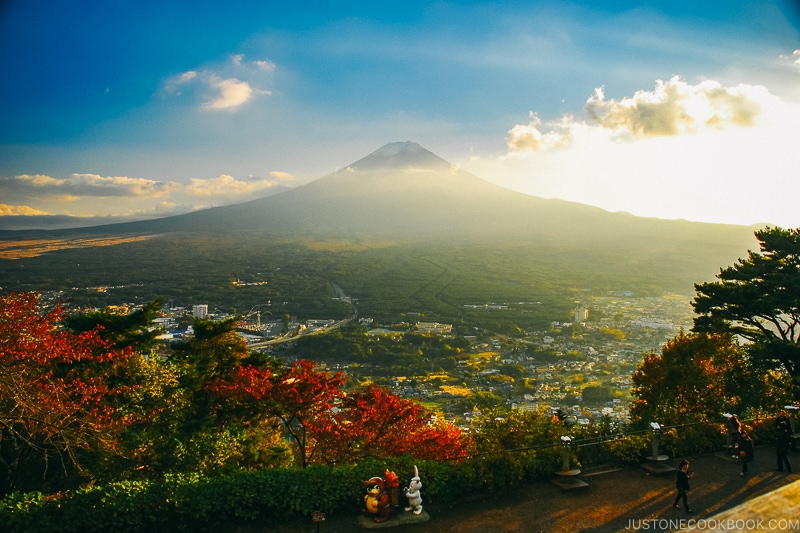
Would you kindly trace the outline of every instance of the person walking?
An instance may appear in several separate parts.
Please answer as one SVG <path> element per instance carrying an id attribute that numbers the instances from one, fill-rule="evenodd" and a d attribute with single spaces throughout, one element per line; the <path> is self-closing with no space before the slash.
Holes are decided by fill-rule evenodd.
<path id="1" fill-rule="evenodd" d="M 776 443 L 777 465 L 777 469 L 780 473 L 784 471 L 784 464 L 788 473 L 792 473 L 792 469 L 788 459 L 788 452 L 790 448 L 791 436 L 791 431 L 788 420 L 779 421 L 777 428 Z"/>
<path id="2" fill-rule="evenodd" d="M 687 495 L 690 489 L 689 479 L 693 477 L 694 473 L 688 473 L 690 462 L 684 458 L 681 462 L 677 471 L 676 487 L 678 491 L 678 495 L 677 495 L 673 505 L 676 508 L 680 508 L 679 501 L 682 500 L 686 513 L 692 513 L 688 503 L 688 497 Z"/>
<path id="3" fill-rule="evenodd" d="M 754 449 L 752 440 L 747 433 L 742 432 L 739 441 L 739 456 L 742 463 L 742 470 L 739 476 L 745 476 L 748 472 L 748 463 L 753 461 L 754 457 Z"/>

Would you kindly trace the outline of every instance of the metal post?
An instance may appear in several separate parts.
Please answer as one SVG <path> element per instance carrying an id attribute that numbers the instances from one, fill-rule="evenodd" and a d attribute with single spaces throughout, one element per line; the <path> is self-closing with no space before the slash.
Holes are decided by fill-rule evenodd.
<path id="1" fill-rule="evenodd" d="M 653 435 L 652 446 L 652 457 L 659 457 L 659 436 L 661 429 L 660 425 L 656 422 L 652 422 L 651 425 Z"/>
<path id="2" fill-rule="evenodd" d="M 570 470 L 569 466 L 570 458 L 571 441 L 570 437 L 566 436 L 561 436 L 562 446 L 562 471 L 566 472 Z"/>
<path id="3" fill-rule="evenodd" d="M 659 439 L 662 427 L 658 422 L 651 422 L 650 425 L 652 432 L 652 455 L 646 458 L 648 462 L 641 466 L 652 473 L 659 475 L 674 471 L 676 469 L 667 465 L 666 461 L 670 458 L 666 455 L 661 455 L 659 452 Z"/>

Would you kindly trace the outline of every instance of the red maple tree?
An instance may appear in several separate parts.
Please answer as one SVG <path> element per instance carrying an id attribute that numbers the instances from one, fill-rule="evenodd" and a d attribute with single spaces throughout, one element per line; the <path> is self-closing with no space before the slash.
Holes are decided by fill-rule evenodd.
<path id="1" fill-rule="evenodd" d="M 342 372 L 332 373 L 318 371 L 314 362 L 304 360 L 294 362 L 287 368 L 279 372 L 247 366 L 240 366 L 229 379 L 219 379 L 209 384 L 207 388 L 217 394 L 225 402 L 220 402 L 219 410 L 223 419 L 226 413 L 250 412 L 252 417 L 273 417 L 280 420 L 284 429 L 290 437 L 292 445 L 296 448 L 298 461 L 303 468 L 313 459 L 317 442 L 309 433 L 310 424 L 331 410 L 344 394 L 341 388 L 347 379 Z"/>
<path id="2" fill-rule="evenodd" d="M 465 456 L 470 445 L 469 437 L 455 426 L 445 422 L 438 422 L 425 407 L 415 400 L 403 399 L 382 387 L 372 385 L 348 395 L 342 400 L 336 411 L 315 419 L 310 432 L 316 441 L 322 461 L 329 463 L 355 463 L 367 457 L 394 457 L 408 454 L 417 459 L 446 460 Z"/>
<path id="3" fill-rule="evenodd" d="M 441 460 L 460 457 L 466 454 L 470 442 L 467 436 L 450 424 L 433 422 L 429 412 L 419 402 L 402 399 L 382 387 L 372 386 L 350 393 L 342 390 L 347 378 L 341 373 L 320 372 L 313 361 L 302 360 L 281 371 L 263 370 L 251 366 L 241 367 L 228 379 L 215 381 L 207 387 L 219 396 L 220 409 L 242 413 L 242 409 L 256 416 L 274 417 L 280 421 L 296 447 L 299 464 L 304 467 L 311 462 L 336 463 L 355 463 L 367 457 L 389 457 L 409 454 L 416 458 Z"/>
<path id="4" fill-rule="evenodd" d="M 131 355 L 130 349 L 113 349 L 108 342 L 101 338 L 97 329 L 77 334 L 71 333 L 60 327 L 63 310 L 59 305 L 48 311 L 40 310 L 38 293 L 11 293 L 0 296 L 0 450 L 6 468 L 0 470 L 0 493 L 42 483 L 41 479 L 49 476 L 48 463 L 51 458 L 59 458 L 62 472 L 80 470 L 79 455 L 88 451 L 95 453 L 115 449 L 118 433 L 130 420 L 117 414 L 113 399 L 122 391 L 122 387 L 112 385 L 108 377 L 118 374 L 115 368 Z"/>

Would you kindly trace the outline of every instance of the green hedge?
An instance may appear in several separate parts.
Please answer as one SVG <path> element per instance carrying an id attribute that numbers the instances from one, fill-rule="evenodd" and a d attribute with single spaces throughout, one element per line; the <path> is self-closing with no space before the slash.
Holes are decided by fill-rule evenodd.
<path id="1" fill-rule="evenodd" d="M 533 452 L 475 458 L 454 462 L 416 461 L 408 457 L 362 463 L 356 466 L 331 467 L 312 465 L 304 469 L 273 469 L 208 478 L 192 476 L 176 476 L 161 482 L 120 482 L 52 495 L 38 493 L 12 494 L 0 503 L 0 531 L 15 533 L 101 532 L 213 530 L 244 523 L 274 525 L 320 510 L 331 515 L 339 513 L 359 514 L 364 495 L 363 482 L 373 476 L 383 476 L 387 469 L 394 471 L 400 478 L 401 487 L 408 484 L 415 464 L 419 467 L 426 503 L 445 503 L 475 492 L 504 490 L 551 474 L 553 461 L 546 453 L 541 459 Z"/>

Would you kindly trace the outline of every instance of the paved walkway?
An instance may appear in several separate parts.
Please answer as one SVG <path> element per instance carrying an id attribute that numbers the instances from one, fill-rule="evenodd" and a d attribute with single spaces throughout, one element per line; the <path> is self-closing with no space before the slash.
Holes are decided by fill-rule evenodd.
<path id="1" fill-rule="evenodd" d="M 513 492 L 473 496 L 451 505 L 438 505 L 428 502 L 422 504 L 431 517 L 430 522 L 386 529 L 387 533 L 568 533 L 663 532 L 688 527 L 690 519 L 700 522 L 774 490 L 794 483 L 797 491 L 790 494 L 800 494 L 800 475 L 776 472 L 775 449 L 769 446 L 756 448 L 756 456 L 746 477 L 740 477 L 741 464 L 713 454 L 689 458 L 694 475 L 689 500 L 694 513 L 690 515 L 672 505 L 676 494 L 674 474 L 654 475 L 637 466 L 611 470 L 583 477 L 589 486 L 583 489 L 565 492 L 548 481 L 529 484 Z M 335 516 L 320 525 L 320 533 L 351 533 L 365 530 L 358 527 L 357 516 Z M 276 529 L 248 529 L 246 533 L 315 533 L 317 525 L 309 519 Z M 793 509 L 784 508 L 788 518 L 800 519 L 800 500 L 795 499 Z M 789 456 L 796 470 L 800 470 L 800 455 L 794 453 Z M 770 494 L 759 506 L 778 497 Z M 425 472 L 421 472 L 424 499 Z M 676 467 L 680 458 L 667 461 Z"/>
<path id="2" fill-rule="evenodd" d="M 699 520 L 688 524 L 688 531 L 727 532 L 775 531 L 800 531 L 800 481 L 794 481 L 775 490 L 747 501 L 740 505 L 715 515 L 705 520 Z"/>

